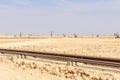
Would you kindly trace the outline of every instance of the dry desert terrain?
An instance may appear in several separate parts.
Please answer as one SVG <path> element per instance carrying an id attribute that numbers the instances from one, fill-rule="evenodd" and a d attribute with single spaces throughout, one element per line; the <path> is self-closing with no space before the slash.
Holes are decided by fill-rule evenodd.
<path id="1" fill-rule="evenodd" d="M 113 37 L 87 37 L 71 38 L 67 37 L 61 38 L 63 37 L 55 38 L 46 37 L 38 38 L 16 38 L 9 36 L 11 37 L 0 37 L 0 48 L 10 49 L 25 50 L 33 51 L 50 52 L 63 53 L 70 54 L 87 55 L 91 56 L 104 57 L 119 58 L 120 54 L 120 39 L 116 39 Z M 5 59 L 1 57 L 0 60 L 0 73 L 3 73 L 1 74 L 0 75 L 0 79 L 5 80 L 120 80 L 119 76 L 118 74 L 112 73 L 115 74 L 115 75 L 104 77 L 105 76 L 100 74 L 102 73 L 94 72 L 94 75 L 90 75 L 89 72 L 87 74 L 86 70 L 82 70 L 86 72 L 84 74 L 81 69 L 79 70 L 73 67 L 72 68 L 68 66 L 55 65 L 50 63 L 46 65 L 45 63 L 44 66 L 42 62 L 41 66 L 36 66 L 36 62 L 28 61 L 26 60 L 16 59 L 11 61 L 11 59 Z M 82 76 L 83 74 L 86 78 L 87 79 L 83 79 Z M 9 77 L 5 77 L 4 75 L 9 75 Z M 98 74 L 98 75 L 97 78 L 94 76 Z M 117 79 L 116 76 L 116 74 L 117 75 Z M 63 72 L 60 71 L 62 70 Z M 75 77 L 76 76 L 78 77 Z"/>
<path id="2" fill-rule="evenodd" d="M 38 51 L 49 52 L 64 53 L 69 54 L 67 53 L 73 54 L 77 54 L 86 55 L 102 57 L 114 57 L 119 58 L 120 54 L 120 39 L 116 39 L 112 37 L 108 38 L 90 38 L 84 37 L 86 38 L 48 38 L 38 39 L 40 38 L 36 39 L 0 39 L 0 48 L 7 48 L 12 49 L 25 50 Z"/>

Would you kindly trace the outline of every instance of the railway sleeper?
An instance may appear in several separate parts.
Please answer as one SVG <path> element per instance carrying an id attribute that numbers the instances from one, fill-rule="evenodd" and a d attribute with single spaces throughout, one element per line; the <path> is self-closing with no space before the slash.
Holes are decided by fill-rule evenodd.
<path id="1" fill-rule="evenodd" d="M 68 60 L 67 65 L 73 66 L 77 66 L 77 62 L 75 61 L 69 61 Z"/>
<path id="2" fill-rule="evenodd" d="M 17 58 L 26 59 L 26 55 L 17 55 Z"/>

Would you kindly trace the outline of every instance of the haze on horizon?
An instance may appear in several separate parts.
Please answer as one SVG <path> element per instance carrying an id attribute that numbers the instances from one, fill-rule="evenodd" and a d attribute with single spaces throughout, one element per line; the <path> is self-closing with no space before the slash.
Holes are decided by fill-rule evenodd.
<path id="1" fill-rule="evenodd" d="M 120 30 L 120 0 L 0 0 L 0 34 L 18 34 L 21 32 L 24 34 L 48 34 L 52 31 L 57 34 L 74 34 L 72 33 L 81 34 L 112 34 L 118 32 L 119 34 Z"/>

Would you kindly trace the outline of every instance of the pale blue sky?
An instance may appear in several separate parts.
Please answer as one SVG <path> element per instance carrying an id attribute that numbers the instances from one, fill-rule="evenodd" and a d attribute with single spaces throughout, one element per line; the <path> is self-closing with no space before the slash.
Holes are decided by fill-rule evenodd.
<path id="1" fill-rule="evenodd" d="M 19 32 L 21 32 L 25 34 L 48 34 L 52 31 L 57 34 L 71 34 L 75 33 L 80 34 L 112 34 L 116 32 L 120 32 L 120 0 L 0 0 L 0 34 L 19 34 Z"/>

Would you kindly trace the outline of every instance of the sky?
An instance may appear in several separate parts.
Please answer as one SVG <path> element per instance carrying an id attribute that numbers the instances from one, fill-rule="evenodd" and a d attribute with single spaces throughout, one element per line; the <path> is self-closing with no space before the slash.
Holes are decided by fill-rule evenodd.
<path id="1" fill-rule="evenodd" d="M 117 32 L 120 33 L 120 0 L 0 0 L 0 34 L 19 34 L 20 32 L 24 34 L 38 34 L 36 35 L 43 34 L 50 34 L 50 32 L 53 32 L 55 34 L 72 34 L 91 35 L 95 35 L 99 34 L 102 35 L 112 35 L 112 34 Z"/>

